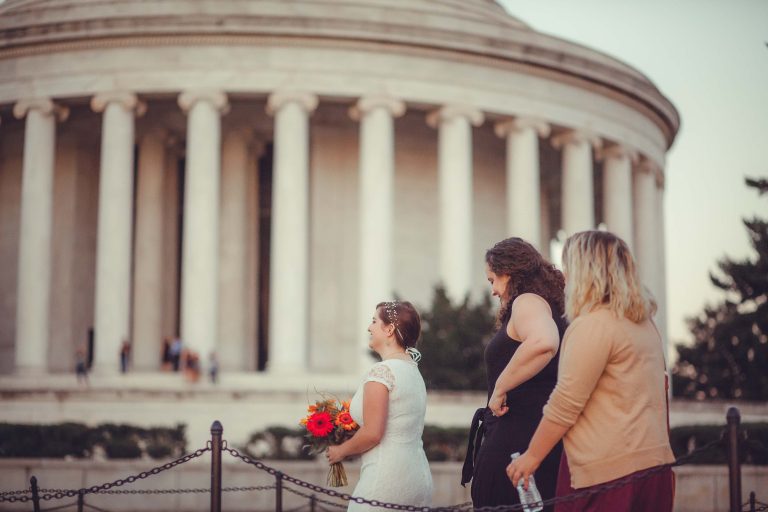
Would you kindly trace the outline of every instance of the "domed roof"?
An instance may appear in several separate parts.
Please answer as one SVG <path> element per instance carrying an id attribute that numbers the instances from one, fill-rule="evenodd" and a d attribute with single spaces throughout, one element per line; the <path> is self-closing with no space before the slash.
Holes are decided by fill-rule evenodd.
<path id="1" fill-rule="evenodd" d="M 22 52 L 39 45 L 88 41 L 90 46 L 97 46 L 100 41 L 142 37 L 159 38 L 172 45 L 174 36 L 223 36 L 315 39 L 319 42 L 370 43 L 385 44 L 389 52 L 419 48 L 462 54 L 464 58 L 490 58 L 510 62 L 546 73 L 579 79 L 639 101 L 659 118 L 670 145 L 678 129 L 679 119 L 676 109 L 643 74 L 620 61 L 595 50 L 535 31 L 518 19 L 509 15 L 495 0 L 111 0 L 6 0 L 0 7 L 0 54 Z"/>

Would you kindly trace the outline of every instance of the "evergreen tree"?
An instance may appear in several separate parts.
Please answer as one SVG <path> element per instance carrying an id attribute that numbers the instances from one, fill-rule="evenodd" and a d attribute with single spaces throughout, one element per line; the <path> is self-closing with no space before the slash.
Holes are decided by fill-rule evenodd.
<path id="1" fill-rule="evenodd" d="M 727 257 L 718 262 L 719 273 L 709 275 L 712 283 L 725 292 L 728 298 L 717 306 L 705 308 L 702 314 L 687 321 L 694 338 L 694 345 L 677 345 L 679 358 L 673 370 L 673 389 L 675 396 L 698 399 L 717 398 L 755 400 L 768 400 L 768 219 L 755 218 L 744 220 L 756 256 L 739 261 Z M 757 189 L 759 195 L 768 194 L 768 179 L 746 179 L 747 186 Z"/>
<path id="2" fill-rule="evenodd" d="M 432 309 L 422 313 L 422 335 L 419 347 L 424 356 L 419 365 L 428 389 L 453 390 L 487 390 L 487 384 L 484 360 L 484 350 L 494 332 L 495 318 L 490 298 L 487 294 L 481 303 L 473 305 L 467 300 L 456 306 L 451 303 L 442 287 L 437 287 L 434 293 Z"/>

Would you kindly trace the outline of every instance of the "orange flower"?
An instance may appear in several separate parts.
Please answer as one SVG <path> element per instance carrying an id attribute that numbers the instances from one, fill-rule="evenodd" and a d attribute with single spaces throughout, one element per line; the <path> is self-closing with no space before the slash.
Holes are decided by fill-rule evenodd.
<path id="1" fill-rule="evenodd" d="M 357 428 L 358 426 L 354 420 L 351 416 L 349 412 L 345 411 L 341 411 L 336 417 L 335 424 L 342 427 L 345 430 L 349 431 Z"/>
<path id="2" fill-rule="evenodd" d="M 350 407 L 350 401 L 343 401 L 341 402 L 342 406 L 342 410 L 345 411 L 349 411 Z"/>
<path id="3" fill-rule="evenodd" d="M 333 431 L 334 427 L 331 415 L 326 412 L 316 412 L 307 419 L 306 429 L 315 437 L 326 437 Z"/>
<path id="4" fill-rule="evenodd" d="M 309 405 L 307 411 L 309 413 L 315 413 L 317 410 L 317 405 L 315 404 L 313 405 Z"/>
<path id="5" fill-rule="evenodd" d="M 308 417 L 305 417 L 301 419 L 299 423 L 301 425 L 306 427 L 308 421 Z"/>

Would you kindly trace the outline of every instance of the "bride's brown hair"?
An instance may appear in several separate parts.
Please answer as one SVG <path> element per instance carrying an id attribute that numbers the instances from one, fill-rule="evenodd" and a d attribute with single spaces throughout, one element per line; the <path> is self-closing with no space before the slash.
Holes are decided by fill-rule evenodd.
<path id="1" fill-rule="evenodd" d="M 421 332 L 420 316 L 414 306 L 409 301 L 390 301 L 377 304 L 376 309 L 381 320 L 388 325 L 392 324 L 395 328 L 395 337 L 398 344 L 403 348 L 415 347 Z"/>

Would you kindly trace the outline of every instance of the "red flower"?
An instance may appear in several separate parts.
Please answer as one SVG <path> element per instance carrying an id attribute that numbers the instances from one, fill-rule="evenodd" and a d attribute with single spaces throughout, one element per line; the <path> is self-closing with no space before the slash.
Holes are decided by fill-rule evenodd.
<path id="1" fill-rule="evenodd" d="M 325 437 L 333 431 L 334 427 L 331 415 L 327 412 L 316 412 L 308 418 L 306 426 L 307 430 L 315 437 Z"/>

